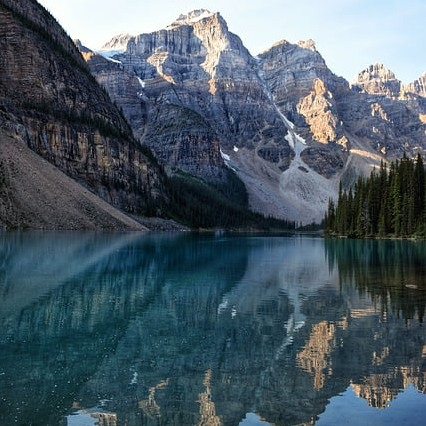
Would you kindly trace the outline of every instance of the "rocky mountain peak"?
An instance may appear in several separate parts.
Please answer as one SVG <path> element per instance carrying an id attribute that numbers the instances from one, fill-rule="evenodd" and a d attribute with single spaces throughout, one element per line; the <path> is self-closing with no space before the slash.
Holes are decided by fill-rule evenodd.
<path id="1" fill-rule="evenodd" d="M 299 47 L 300 47 L 311 50 L 315 52 L 317 51 L 315 41 L 311 39 L 307 39 L 309 40 L 302 40 L 297 43 Z"/>
<path id="2" fill-rule="evenodd" d="M 348 86 L 346 81 L 335 76 L 328 68 L 325 61 L 321 55 L 316 49 L 314 40 L 299 41 L 296 45 L 285 40 L 281 40 L 273 45 L 270 49 L 259 55 L 262 69 L 265 73 L 265 77 L 268 85 L 271 89 L 276 100 L 279 100 L 281 107 L 285 109 L 288 116 L 296 124 L 298 124 L 298 118 L 296 112 L 296 106 L 299 101 L 312 92 L 314 80 L 318 79 L 326 84 L 327 89 L 335 92 L 347 90 Z M 297 102 L 292 102 L 288 99 L 297 99 Z"/>
<path id="3" fill-rule="evenodd" d="M 102 50 L 110 50 L 123 51 L 126 49 L 127 43 L 132 36 L 133 35 L 127 34 L 119 34 L 115 36 L 109 41 L 102 46 Z"/>
<path id="4" fill-rule="evenodd" d="M 95 55 L 95 53 L 91 50 L 82 44 L 81 40 L 77 39 L 73 41 L 79 50 L 81 54 L 85 60 L 86 61 L 90 60 L 93 55 Z"/>
<path id="5" fill-rule="evenodd" d="M 426 97 L 426 71 L 425 73 L 412 83 L 408 85 L 408 91 L 409 91 L 423 97 Z"/>
<path id="6" fill-rule="evenodd" d="M 267 52 L 274 48 L 277 48 L 281 46 L 285 46 L 290 44 L 290 42 L 286 40 L 282 39 L 274 43 L 270 48 L 265 50 L 265 51 L 261 53 L 263 53 Z"/>
<path id="7" fill-rule="evenodd" d="M 191 25 L 203 19 L 211 17 L 215 15 L 220 15 L 217 13 L 213 13 L 209 11 L 206 9 L 197 9 L 199 10 L 194 10 L 185 14 L 181 14 L 171 25 L 167 27 L 167 29 L 171 29 L 177 26 L 186 25 Z"/>
<path id="8" fill-rule="evenodd" d="M 365 81 L 369 81 L 373 79 L 379 79 L 385 81 L 395 80 L 396 78 L 394 73 L 382 64 L 378 63 L 371 65 L 362 71 L 358 75 L 358 79 L 357 81 L 361 83 Z"/>
<path id="9" fill-rule="evenodd" d="M 291 65 L 294 61 L 305 64 L 302 68 L 318 68 L 327 69 L 326 63 L 320 54 L 316 49 L 315 42 L 310 39 L 304 41 L 300 41 L 296 44 L 291 43 L 286 40 L 281 40 L 273 44 L 271 48 L 265 51 L 259 55 L 260 59 L 265 62 L 271 61 L 278 62 L 285 66 Z"/>
<path id="10" fill-rule="evenodd" d="M 246 185 L 250 207 L 264 214 L 300 220 L 305 223 L 320 219 L 329 199 L 337 194 L 336 183 L 340 177 L 349 185 L 360 172 L 370 172 L 372 157 L 378 164 L 383 154 L 397 156 L 403 143 L 406 151 L 412 140 L 421 148 L 424 143 L 424 126 L 419 120 L 420 99 L 413 95 L 408 109 L 401 95 L 403 88 L 393 73 L 380 64 L 373 65 L 360 73 L 356 87 L 351 88 L 348 82 L 332 73 L 311 39 L 294 43 L 282 40 L 253 59 L 238 36 L 229 31 L 226 21 L 220 14 L 201 9 L 182 15 L 167 28 L 130 38 L 125 51 L 112 57 L 117 64 L 106 63 L 100 68 L 94 60 L 88 61 L 93 73 L 125 113 L 135 133 L 142 143 L 150 147 L 162 163 L 209 181 L 223 183 L 223 165 L 230 167 Z M 425 89 L 424 79 L 419 79 L 415 93 Z M 417 123 L 408 129 L 406 123 Z"/>
<path id="11" fill-rule="evenodd" d="M 354 86 L 358 87 L 362 91 L 371 94 L 385 95 L 389 97 L 397 98 L 400 94 L 401 90 L 401 81 L 397 79 L 394 73 L 382 64 L 376 63 L 377 64 L 371 65 L 359 73 Z"/>

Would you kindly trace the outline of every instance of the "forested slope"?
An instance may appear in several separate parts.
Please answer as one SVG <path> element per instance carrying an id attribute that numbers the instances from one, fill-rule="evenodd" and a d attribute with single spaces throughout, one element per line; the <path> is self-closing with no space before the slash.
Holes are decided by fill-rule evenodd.
<path id="1" fill-rule="evenodd" d="M 335 235 L 362 238 L 376 236 L 384 237 L 388 236 L 401 237 L 421 236 L 426 238 L 426 200 L 425 169 L 422 157 L 418 155 L 414 161 L 405 156 L 401 159 L 391 163 L 387 167 L 383 162 L 378 170 L 373 170 L 369 178 L 359 177 L 354 187 L 348 191 L 344 191 L 340 188 L 337 204 L 330 200 L 325 220 L 325 231 L 327 235 Z"/>

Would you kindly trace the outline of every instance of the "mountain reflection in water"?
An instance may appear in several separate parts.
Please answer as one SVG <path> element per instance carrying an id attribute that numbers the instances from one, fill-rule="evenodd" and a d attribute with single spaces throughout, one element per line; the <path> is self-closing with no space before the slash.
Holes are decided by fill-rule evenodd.
<path id="1" fill-rule="evenodd" d="M 222 236 L 182 234 L 174 235 L 59 232 L 9 232 L 0 235 L 0 424 L 83 425 L 242 425 L 355 424 L 359 424 L 333 408 L 351 398 L 364 401 L 366 410 L 387 412 L 386 424 L 399 424 L 397 414 L 393 415 L 393 399 L 409 400 L 411 421 L 419 423 L 426 414 L 426 335 L 423 325 L 426 300 L 426 246 L 425 242 L 328 240 L 297 236 Z"/>

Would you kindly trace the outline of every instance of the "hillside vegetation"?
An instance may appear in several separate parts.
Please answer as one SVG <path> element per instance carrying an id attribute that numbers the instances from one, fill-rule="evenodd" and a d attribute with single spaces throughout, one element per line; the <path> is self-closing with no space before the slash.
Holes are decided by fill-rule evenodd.
<path id="1" fill-rule="evenodd" d="M 340 186 L 337 204 L 330 200 L 327 213 L 325 217 L 325 233 L 330 236 L 334 235 L 361 238 L 379 236 L 408 237 L 417 236 L 426 237 L 426 200 L 425 169 L 422 157 L 418 155 L 414 161 L 405 156 L 401 159 L 391 163 L 388 167 L 382 162 L 379 170 L 373 170 L 369 178 L 359 177 L 354 187 L 344 192 Z"/>

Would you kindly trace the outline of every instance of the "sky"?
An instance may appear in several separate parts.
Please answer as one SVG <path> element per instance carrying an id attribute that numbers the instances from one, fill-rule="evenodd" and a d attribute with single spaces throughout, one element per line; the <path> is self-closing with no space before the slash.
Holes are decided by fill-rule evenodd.
<path id="1" fill-rule="evenodd" d="M 92 49 L 98 49 L 115 35 L 123 33 L 137 35 L 162 29 L 173 22 L 180 14 L 203 8 L 213 12 L 220 12 L 226 21 L 230 31 L 238 35 L 252 54 L 256 55 L 269 48 L 276 42 L 284 39 L 292 43 L 313 38 L 318 50 L 334 73 L 352 82 L 359 72 L 372 64 L 382 63 L 405 83 L 410 83 L 426 72 L 426 0 L 184 0 L 180 1 L 170 0 L 39 0 L 59 22 L 73 39 L 80 39 L 84 45 Z"/>

